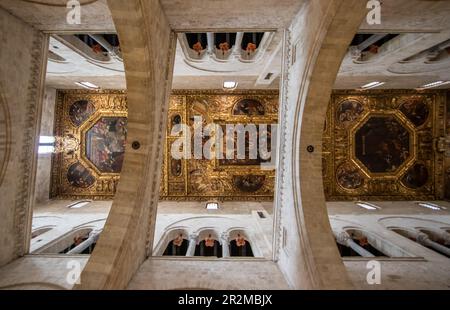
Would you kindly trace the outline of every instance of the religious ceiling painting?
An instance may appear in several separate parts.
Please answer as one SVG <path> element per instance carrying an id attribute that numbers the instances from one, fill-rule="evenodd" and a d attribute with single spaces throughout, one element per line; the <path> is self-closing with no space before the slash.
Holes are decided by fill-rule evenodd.
<path id="1" fill-rule="evenodd" d="M 328 200 L 398 200 L 439 199 L 443 197 L 443 182 L 445 175 L 443 163 L 444 155 L 436 146 L 436 141 L 445 135 L 445 128 L 440 120 L 445 118 L 446 92 L 416 92 L 415 91 L 375 91 L 362 93 L 357 91 L 334 91 L 327 114 L 327 121 L 324 129 L 323 148 L 323 169 L 325 193 Z"/>
<path id="2" fill-rule="evenodd" d="M 261 169 L 261 164 L 270 162 L 271 158 L 258 153 L 255 159 L 249 159 L 250 145 L 265 142 L 267 151 L 271 151 L 271 124 L 276 124 L 278 115 L 278 91 L 235 91 L 231 92 L 217 91 L 175 91 L 170 98 L 166 140 L 160 187 L 160 199 L 165 200 L 187 201 L 192 200 L 273 200 L 275 177 L 275 170 Z M 125 93 L 118 91 L 91 91 L 72 90 L 58 91 L 57 102 L 57 118 L 55 124 L 55 136 L 71 137 L 70 141 L 76 141 L 80 144 L 70 152 L 62 152 L 53 155 L 51 195 L 55 198 L 68 198 L 111 199 L 116 190 L 124 158 L 127 129 L 127 106 Z M 229 158 L 223 154 L 225 159 L 189 158 L 176 159 L 171 156 L 171 146 L 180 137 L 171 134 L 174 126 L 185 124 L 191 129 L 190 141 L 199 139 L 204 147 L 211 137 L 205 130 L 199 135 L 194 129 L 195 119 L 201 117 L 203 129 L 211 123 L 223 128 L 224 135 L 223 140 L 236 143 L 236 134 L 226 132 L 226 125 L 253 124 L 257 127 L 257 140 L 245 134 L 245 159 Z"/>
<path id="3" fill-rule="evenodd" d="M 75 198 L 108 199 L 115 193 L 124 158 L 127 129 L 127 107 L 125 93 L 120 91 L 102 91 L 92 92 L 76 90 L 58 91 L 56 107 L 55 136 L 60 137 L 70 137 L 72 141 L 77 141 L 80 145 L 69 152 L 59 152 L 53 155 L 51 196 L 61 198 Z"/>
<path id="4" fill-rule="evenodd" d="M 275 179 L 275 171 L 262 169 L 260 164 L 270 162 L 271 158 L 258 153 L 254 160 L 249 155 L 251 143 L 265 143 L 268 153 L 271 149 L 271 124 L 277 124 L 278 118 L 278 91 L 235 91 L 231 92 L 215 91 L 175 91 L 171 97 L 169 107 L 169 122 L 167 131 L 165 157 L 160 198 L 164 200 L 207 200 L 211 199 L 226 200 L 273 200 Z M 196 119 L 201 118 L 204 128 L 210 124 L 222 127 L 224 144 L 231 142 L 237 144 L 236 132 L 227 132 L 226 125 L 255 125 L 258 137 L 254 140 L 247 132 L 245 136 L 245 159 L 241 159 L 236 156 L 226 156 L 224 147 L 222 158 L 205 159 L 207 158 L 196 159 L 194 155 L 189 159 L 173 159 L 170 155 L 170 148 L 179 136 L 171 135 L 173 126 L 181 123 L 189 125 L 191 134 L 190 140 L 194 143 L 196 132 L 194 128 Z M 200 138 L 204 146 L 211 137 L 208 133 L 203 133 Z"/>

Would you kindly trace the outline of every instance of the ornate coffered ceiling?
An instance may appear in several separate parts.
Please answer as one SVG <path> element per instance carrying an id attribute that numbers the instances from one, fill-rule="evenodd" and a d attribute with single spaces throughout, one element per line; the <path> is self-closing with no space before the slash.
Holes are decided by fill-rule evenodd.
<path id="1" fill-rule="evenodd" d="M 79 143 L 79 147 L 69 152 L 58 153 L 53 156 L 51 190 L 51 196 L 60 198 L 65 197 L 79 197 L 99 199 L 110 198 L 115 192 L 122 166 L 125 149 L 127 114 L 127 109 L 125 93 L 120 91 L 91 92 L 71 90 L 63 92 L 59 91 L 57 95 L 55 129 L 55 136 L 60 137 L 70 137 Z"/>
<path id="2" fill-rule="evenodd" d="M 246 200 L 269 201 L 273 200 L 275 170 L 261 170 L 261 163 L 270 161 L 270 159 L 263 160 L 259 156 L 255 159 L 173 159 L 171 155 L 171 147 L 179 137 L 171 135 L 172 127 L 177 124 L 186 124 L 192 128 L 192 140 L 196 134 L 192 127 L 194 117 L 202 117 L 206 124 L 213 123 L 222 126 L 229 124 L 276 124 L 278 115 L 278 93 L 274 91 L 246 91 L 238 92 L 210 91 L 203 92 L 193 91 L 177 91 L 171 95 L 169 109 L 169 119 L 165 149 L 160 196 L 161 200 Z M 125 93 L 118 91 L 106 91 L 92 92 L 72 90 L 58 92 L 55 132 L 55 136 L 70 136 L 79 141 L 80 147 L 69 153 L 54 154 L 52 172 L 52 197 L 63 198 L 110 199 L 115 193 L 122 165 L 126 135 L 126 120 L 127 114 Z"/>
<path id="3" fill-rule="evenodd" d="M 436 143 L 445 135 L 445 127 L 441 121 L 445 116 L 446 92 L 382 91 L 362 92 L 348 91 L 335 91 L 331 99 L 323 141 L 323 168 L 325 192 L 328 200 L 353 200 L 378 199 L 385 200 L 438 199 L 443 197 L 444 163 L 444 152 L 438 148 Z"/>
<path id="4" fill-rule="evenodd" d="M 327 200 L 352 200 L 365 199 L 398 200 L 441 199 L 444 194 L 443 181 L 448 175 L 444 149 L 438 145 L 446 133 L 444 121 L 447 92 L 379 91 L 362 92 L 350 91 L 336 91 L 331 98 L 323 140 L 324 183 Z M 171 134 L 173 125 L 187 123 L 192 130 L 194 116 L 201 116 L 205 123 L 214 123 L 219 125 L 243 123 L 266 124 L 277 123 L 278 111 L 278 95 L 276 91 L 251 91 L 235 92 L 211 91 L 176 91 L 171 95 L 160 194 L 162 200 L 262 200 L 272 201 L 274 191 L 274 171 L 261 170 L 261 159 L 252 160 L 202 159 L 172 159 L 170 154 L 171 146 L 179 137 Z M 70 135 L 80 142 L 80 148 L 69 154 L 58 154 L 53 157 L 52 192 L 53 197 L 108 199 L 114 194 L 119 178 L 124 149 L 123 145 L 126 134 L 126 100 L 124 92 L 110 91 L 89 92 L 88 91 L 58 91 L 56 136 Z"/>

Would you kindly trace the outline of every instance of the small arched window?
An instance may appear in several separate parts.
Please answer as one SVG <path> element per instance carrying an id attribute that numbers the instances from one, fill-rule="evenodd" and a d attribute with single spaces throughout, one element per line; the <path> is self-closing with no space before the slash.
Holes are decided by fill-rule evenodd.
<path id="1" fill-rule="evenodd" d="M 176 238 L 170 241 L 165 250 L 163 254 L 163 256 L 185 256 L 189 245 L 189 241 L 183 238 L 183 234 L 181 232 Z"/>
<path id="2" fill-rule="evenodd" d="M 219 258 L 222 257 L 222 246 L 219 241 L 217 241 L 210 233 L 206 238 L 198 243 L 195 250 L 195 256 L 213 257 L 214 256 Z"/>
<path id="3" fill-rule="evenodd" d="M 254 256 L 250 242 L 240 234 L 239 234 L 232 240 L 231 240 L 229 245 L 230 247 L 230 256 L 239 257 L 254 257 Z"/>

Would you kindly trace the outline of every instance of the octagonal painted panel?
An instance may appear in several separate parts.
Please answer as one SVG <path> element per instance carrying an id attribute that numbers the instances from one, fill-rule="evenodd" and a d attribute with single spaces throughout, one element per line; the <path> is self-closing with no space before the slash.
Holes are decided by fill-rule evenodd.
<path id="1" fill-rule="evenodd" d="M 396 173 L 400 166 L 410 158 L 410 143 L 413 141 L 411 135 L 407 128 L 401 124 L 397 118 L 391 115 L 370 116 L 365 123 L 355 132 L 355 157 L 372 173 Z"/>
<path id="2" fill-rule="evenodd" d="M 120 173 L 123 162 L 125 150 L 125 144 L 127 132 L 126 126 L 128 120 L 124 117 L 101 117 L 86 133 L 86 145 L 85 154 L 87 159 L 102 173 Z"/>

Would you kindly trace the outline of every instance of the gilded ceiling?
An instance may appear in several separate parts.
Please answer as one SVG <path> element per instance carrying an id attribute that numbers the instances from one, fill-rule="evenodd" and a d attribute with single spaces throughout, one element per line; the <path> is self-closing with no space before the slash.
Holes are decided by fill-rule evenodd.
<path id="1" fill-rule="evenodd" d="M 325 127 L 323 142 L 323 167 L 325 194 L 328 200 L 359 200 L 382 199 L 387 200 L 438 199 L 443 197 L 444 153 L 436 147 L 437 140 L 445 135 L 445 128 L 440 120 L 444 120 L 446 96 L 445 92 L 419 92 L 400 91 L 375 91 L 362 93 L 357 91 L 337 91 L 332 95 Z"/>
<path id="2" fill-rule="evenodd" d="M 60 137 L 69 137 L 80 145 L 69 152 L 56 153 L 53 157 L 51 191 L 51 196 L 61 198 L 85 198 L 104 199 L 111 198 L 115 192 L 122 166 L 125 150 L 127 115 L 127 107 L 125 93 L 120 91 L 92 92 L 73 90 L 69 91 L 58 91 L 56 107 L 55 136 Z"/>
<path id="3" fill-rule="evenodd" d="M 160 195 L 161 200 L 273 200 L 275 170 L 262 170 L 260 164 L 270 162 L 270 158 L 263 159 L 259 154 L 255 159 L 224 158 L 210 159 L 173 159 L 170 152 L 171 146 L 179 137 L 171 134 L 173 125 L 185 124 L 193 129 L 194 117 L 202 117 L 204 125 L 212 123 L 224 128 L 229 124 L 276 124 L 278 113 L 278 93 L 274 91 L 244 91 L 240 92 L 206 91 L 178 91 L 173 93 L 170 99 L 167 132 Z M 52 196 L 62 198 L 77 198 L 108 199 L 114 195 L 121 170 L 125 148 L 127 111 L 125 93 L 116 91 L 89 92 L 88 91 L 58 91 L 55 136 L 71 136 L 81 144 L 75 151 L 55 154 L 53 159 L 52 178 Z M 207 142 L 208 137 L 202 136 L 203 144 Z M 193 139 L 196 132 L 192 129 Z M 250 142 L 246 140 L 246 149 Z M 268 141 L 269 149 L 272 141 Z"/>
<path id="4" fill-rule="evenodd" d="M 325 193 L 328 200 L 406 200 L 441 199 L 444 194 L 444 178 L 449 176 L 445 165 L 445 151 L 438 147 L 439 138 L 445 136 L 445 114 L 446 92 L 385 91 L 367 92 L 347 91 L 335 91 L 332 96 L 324 129 L 323 148 L 323 168 Z M 223 128 L 228 124 L 276 124 L 278 115 L 278 93 L 274 91 L 242 91 L 238 92 L 208 91 L 174 91 L 170 98 L 168 121 L 160 193 L 160 200 L 246 200 L 273 201 L 275 177 L 275 171 L 261 169 L 261 164 L 271 161 L 258 155 L 255 159 L 224 158 L 220 159 L 174 159 L 170 153 L 171 147 L 179 136 L 172 133 L 173 126 L 185 123 L 191 130 L 190 140 L 195 140 L 194 119 L 201 117 L 204 125 L 212 123 Z M 120 91 L 107 91 L 93 92 L 73 90 L 58 92 L 55 135 L 70 137 L 79 142 L 79 147 L 70 152 L 55 154 L 53 158 L 51 197 L 70 198 L 109 199 L 114 195 L 119 178 L 125 151 L 127 109 L 125 93 Z M 202 146 L 207 142 L 209 136 L 201 136 Z M 225 139 L 237 139 L 225 135 Z M 246 140 L 246 149 L 250 142 Z"/>

